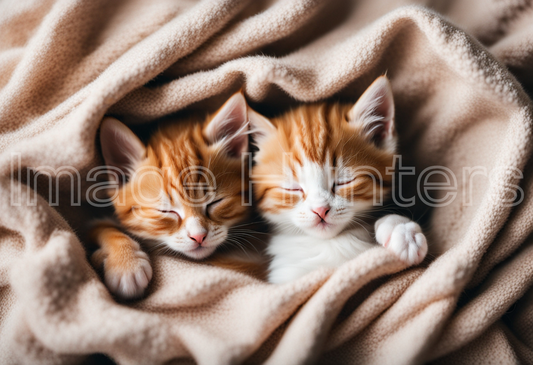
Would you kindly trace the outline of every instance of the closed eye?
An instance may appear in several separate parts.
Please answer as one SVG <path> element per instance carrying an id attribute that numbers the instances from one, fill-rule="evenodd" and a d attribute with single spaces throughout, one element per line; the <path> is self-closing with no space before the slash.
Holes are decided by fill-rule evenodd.
<path id="1" fill-rule="evenodd" d="M 298 184 L 296 183 L 292 183 L 292 184 L 281 186 L 282 189 L 286 191 L 293 192 L 303 192 L 303 191 L 302 187 Z"/>
<path id="2" fill-rule="evenodd" d="M 333 189 L 334 191 L 336 187 L 339 187 L 353 184 L 354 183 L 358 183 L 354 186 L 357 187 L 359 186 L 368 180 L 373 180 L 372 177 L 365 175 L 360 175 L 353 178 L 348 178 L 344 180 L 340 180 L 340 181 L 334 183 Z"/>
<path id="3" fill-rule="evenodd" d="M 175 217 L 179 219 L 181 219 L 181 217 L 178 212 L 177 212 L 173 210 L 157 210 L 160 212 L 166 214 L 170 214 Z"/>
<path id="4" fill-rule="evenodd" d="M 209 219 L 213 212 L 212 212 L 215 207 L 224 199 L 222 198 L 220 198 L 208 204 L 207 203 L 206 210 L 206 218 L 207 216 Z"/>
<path id="5" fill-rule="evenodd" d="M 336 186 L 340 186 L 347 185 L 355 181 L 355 177 L 354 179 L 341 181 L 335 183 Z"/>
<path id="6" fill-rule="evenodd" d="M 300 188 L 283 188 L 284 190 L 294 192 L 300 192 L 303 190 Z"/>

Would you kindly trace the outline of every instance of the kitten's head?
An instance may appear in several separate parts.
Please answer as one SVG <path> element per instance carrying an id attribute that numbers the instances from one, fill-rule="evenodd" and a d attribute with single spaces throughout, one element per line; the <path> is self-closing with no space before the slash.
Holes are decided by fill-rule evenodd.
<path id="1" fill-rule="evenodd" d="M 308 235 L 330 238 L 353 226 L 359 214 L 373 207 L 375 194 L 383 196 L 390 193 L 391 175 L 387 168 L 393 167 L 393 157 L 396 147 L 396 135 L 394 127 L 394 102 L 388 78 L 381 76 L 368 88 L 354 106 L 335 103 L 326 103 L 301 106 L 271 121 L 255 113 L 250 114 L 252 134 L 259 149 L 255 156 L 255 166 L 253 170 L 254 192 L 260 212 L 271 223 L 288 232 L 302 232 Z"/>
<path id="2" fill-rule="evenodd" d="M 110 183 L 114 185 L 112 197 L 116 215 L 122 224 L 130 233 L 195 259 L 201 259 L 210 255 L 226 238 L 231 227 L 246 217 L 249 209 L 241 204 L 241 187 L 248 185 L 241 183 L 241 155 L 248 150 L 248 108 L 242 93 L 236 93 L 215 114 L 202 121 L 191 120 L 162 125 L 145 146 L 124 124 L 113 118 L 107 118 L 103 121 L 100 134 L 103 155 L 107 166 Z"/>

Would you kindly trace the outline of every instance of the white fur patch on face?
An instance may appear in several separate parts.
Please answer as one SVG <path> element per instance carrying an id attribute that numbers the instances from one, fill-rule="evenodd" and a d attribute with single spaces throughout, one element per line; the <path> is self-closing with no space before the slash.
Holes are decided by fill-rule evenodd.
<path id="1" fill-rule="evenodd" d="M 227 238 L 229 227 L 211 222 L 204 226 L 198 217 L 193 216 L 189 217 L 183 207 L 178 203 L 178 199 L 174 199 L 175 203 L 171 203 L 167 197 L 163 196 L 159 210 L 169 212 L 168 214 L 178 213 L 179 217 L 183 222 L 181 228 L 175 234 L 161 235 L 155 236 L 148 230 L 144 230 L 137 233 L 138 236 L 146 239 L 156 247 L 166 247 L 193 259 L 199 260 L 207 257 L 213 253 Z M 203 210 L 205 213 L 205 206 Z"/>
<path id="2" fill-rule="evenodd" d="M 166 238 L 164 242 L 168 247 L 185 255 L 191 258 L 199 260 L 209 256 L 216 250 L 216 248 L 226 240 L 228 233 L 228 228 L 223 225 L 208 224 L 207 226 L 202 225 L 200 221 L 197 217 L 186 218 L 182 228 L 174 235 Z"/>
<path id="3" fill-rule="evenodd" d="M 296 179 L 293 178 L 292 174 L 288 174 L 284 185 L 289 186 L 297 185 L 303 189 L 300 193 L 302 198 L 293 208 L 280 210 L 279 214 L 265 213 L 265 217 L 277 225 L 278 230 L 288 233 L 302 232 L 310 236 L 325 238 L 330 238 L 334 237 L 344 230 L 350 228 L 353 218 L 359 213 L 371 207 L 368 202 L 352 202 L 336 194 L 333 189 L 335 181 L 335 168 L 330 164 L 330 159 L 326 158 L 327 163 L 319 164 L 306 159 L 301 166 L 295 166 Z"/>

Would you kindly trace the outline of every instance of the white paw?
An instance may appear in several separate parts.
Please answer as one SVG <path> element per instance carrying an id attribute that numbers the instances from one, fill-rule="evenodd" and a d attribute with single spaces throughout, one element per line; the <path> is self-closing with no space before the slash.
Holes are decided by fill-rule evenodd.
<path id="1" fill-rule="evenodd" d="M 402 260 L 410 265 L 416 265 L 423 261 L 427 253 L 428 248 L 426 238 L 422 232 L 420 226 L 415 222 L 408 219 L 408 218 L 396 215 L 388 215 L 377 221 L 375 226 L 376 230 L 376 238 L 377 242 L 393 252 Z"/>
<path id="2" fill-rule="evenodd" d="M 135 249 L 128 252 L 122 252 L 122 255 L 106 255 L 100 248 L 93 256 L 94 260 L 98 260 L 97 256 L 101 257 L 100 261 L 103 262 L 104 276 L 105 283 L 109 290 L 120 299 L 133 299 L 142 296 L 152 277 L 152 270 L 148 255 L 140 249 Z"/>

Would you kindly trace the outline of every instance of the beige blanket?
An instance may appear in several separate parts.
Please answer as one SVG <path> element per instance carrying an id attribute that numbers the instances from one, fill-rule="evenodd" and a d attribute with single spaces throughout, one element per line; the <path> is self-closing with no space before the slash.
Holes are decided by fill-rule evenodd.
<path id="1" fill-rule="evenodd" d="M 530 234 L 533 229 L 533 166 L 528 164 L 532 143 L 531 100 L 520 86 L 533 87 L 533 13 L 530 0 L 363 0 L 350 2 L 343 0 L 9 0 L 0 2 L 0 364 L 60 364 L 102 360 L 88 355 L 102 352 L 120 364 L 200 363 L 336 364 L 495 363 L 533 363 L 533 249 Z M 155 275 L 146 299 L 130 304 L 116 304 L 86 259 L 82 226 L 95 212 L 87 203 L 87 190 L 95 180 L 87 171 L 100 164 L 96 131 L 106 112 L 135 127 L 185 109 L 212 110 L 241 86 L 251 104 L 262 110 L 277 110 L 302 102 L 331 98 L 355 100 L 374 78 L 386 72 L 391 80 L 397 105 L 397 123 L 405 166 L 413 166 L 421 177 L 426 167 L 438 165 L 450 173 L 452 188 L 437 187 L 432 196 L 442 199 L 456 195 L 452 201 L 432 209 L 419 198 L 416 178 L 404 186 L 403 197 L 418 197 L 412 212 L 424 222 L 433 261 L 422 268 L 405 268 L 383 248 L 374 248 L 336 270 L 320 270 L 293 283 L 275 287 L 242 274 L 166 256 L 154 257 Z M 49 196 L 47 176 L 38 177 L 40 197 L 17 181 L 33 184 L 27 168 L 60 175 Z M 68 170 L 81 182 L 81 205 L 74 200 Z"/>

